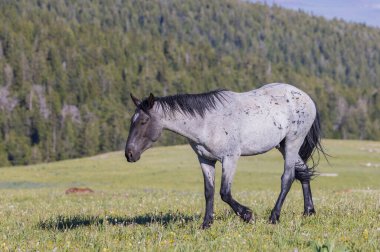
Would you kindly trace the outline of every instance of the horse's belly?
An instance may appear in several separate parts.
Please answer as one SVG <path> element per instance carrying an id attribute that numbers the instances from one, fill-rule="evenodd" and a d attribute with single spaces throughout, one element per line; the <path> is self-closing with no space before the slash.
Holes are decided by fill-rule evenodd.
<path id="1" fill-rule="evenodd" d="M 253 124 L 248 125 L 241 130 L 240 141 L 241 155 L 253 155 L 263 153 L 268 151 L 272 149 L 278 145 L 285 137 L 287 133 L 288 127 L 286 121 L 282 122 L 277 121 L 277 122 L 260 121 L 260 126 L 256 126 Z"/>
<path id="2" fill-rule="evenodd" d="M 264 153 L 271 150 L 272 149 L 278 145 L 278 143 L 270 142 L 263 143 L 257 144 L 257 143 L 253 141 L 249 144 L 242 146 L 241 151 L 241 155 L 244 156 L 248 156 L 260 154 Z"/>

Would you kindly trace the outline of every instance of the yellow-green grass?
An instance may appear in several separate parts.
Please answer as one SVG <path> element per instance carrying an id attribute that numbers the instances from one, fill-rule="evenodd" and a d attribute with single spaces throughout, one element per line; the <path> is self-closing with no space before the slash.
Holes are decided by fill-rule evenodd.
<path id="1" fill-rule="evenodd" d="M 233 186 L 233 194 L 239 202 L 250 207 L 255 212 L 255 222 L 247 224 L 240 220 L 220 198 L 219 192 L 221 169 L 217 166 L 214 225 L 204 232 L 200 227 L 204 211 L 203 178 L 195 155 L 189 146 L 158 147 L 148 150 L 137 163 L 127 163 L 122 152 L 109 153 L 93 157 L 24 167 L 9 167 L 0 169 L 0 251 L 11 251 L 19 249 L 23 251 L 129 251 L 133 250 L 162 251 L 172 250 L 183 251 L 295 251 L 312 251 L 349 250 L 380 251 L 380 142 L 323 140 L 324 145 L 331 156 L 329 166 L 322 158 L 318 171 L 323 174 L 311 182 L 317 215 L 310 217 L 302 217 L 303 205 L 301 186 L 295 181 L 285 202 L 279 225 L 268 224 L 267 219 L 279 192 L 283 162 L 280 153 L 275 150 L 262 155 L 240 158 Z M 71 187 L 90 187 L 95 193 L 78 195 L 66 195 L 65 190 Z"/>

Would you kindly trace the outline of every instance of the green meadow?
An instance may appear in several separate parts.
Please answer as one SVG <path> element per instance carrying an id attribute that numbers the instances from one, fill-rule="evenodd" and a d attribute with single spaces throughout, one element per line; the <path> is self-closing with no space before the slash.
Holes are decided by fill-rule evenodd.
<path id="1" fill-rule="evenodd" d="M 301 186 L 295 181 L 285 202 L 279 225 L 270 225 L 267 220 L 280 190 L 280 179 L 283 168 L 282 156 L 275 150 L 262 155 L 240 158 L 233 186 L 233 194 L 237 200 L 254 211 L 255 221 L 248 224 L 241 221 L 219 197 L 221 166 L 217 165 L 215 208 L 215 220 L 213 226 L 205 231 L 200 229 L 204 212 L 203 178 L 195 155 L 189 146 L 157 147 L 146 151 L 138 163 L 127 163 L 123 152 L 108 153 L 92 157 L 30 166 L 0 168 L 0 251 L 193 251 L 376 251 L 380 251 L 380 142 L 324 140 L 323 144 L 330 155 L 330 165 L 322 158 L 318 170 L 321 174 L 312 181 L 312 189 L 317 215 L 303 218 L 303 202 Z M 64 194 L 70 187 L 90 188 L 95 192 L 84 194 Z"/>

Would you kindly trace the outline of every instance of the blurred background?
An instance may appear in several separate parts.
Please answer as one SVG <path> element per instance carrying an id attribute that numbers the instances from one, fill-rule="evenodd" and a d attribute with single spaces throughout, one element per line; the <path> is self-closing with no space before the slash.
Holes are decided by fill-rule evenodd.
<path id="1" fill-rule="evenodd" d="M 127 138 L 130 121 L 134 108 L 129 96 L 131 92 L 141 98 L 152 92 L 156 97 L 179 93 L 197 93 L 219 88 L 225 88 L 235 91 L 247 91 L 271 82 L 281 82 L 293 84 L 307 92 L 315 99 L 321 113 L 323 130 L 325 138 L 380 140 L 380 56 L 379 1 L 301 1 L 297 0 L 257 1 L 214 0 L 204 1 L 184 1 L 180 0 L 160 1 L 60 1 L 36 0 L 8 1 L 2 0 L 0 7 L 0 166 L 21 165 L 86 156 L 122 149 Z M 166 133 L 158 144 L 165 145 L 184 143 L 184 139 Z"/>

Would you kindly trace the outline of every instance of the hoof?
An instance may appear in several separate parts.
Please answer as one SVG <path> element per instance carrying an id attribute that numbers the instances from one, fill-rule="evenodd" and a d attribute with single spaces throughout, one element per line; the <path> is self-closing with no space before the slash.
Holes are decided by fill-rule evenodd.
<path id="1" fill-rule="evenodd" d="M 249 223 L 252 219 L 253 215 L 251 210 L 247 210 L 242 213 L 241 218 L 245 221 L 243 222 Z"/>
<path id="2" fill-rule="evenodd" d="M 213 220 L 204 220 L 204 221 L 201 226 L 201 229 L 205 230 L 206 229 L 210 228 L 213 222 Z"/>
<path id="3" fill-rule="evenodd" d="M 316 213 L 314 209 L 314 208 L 310 209 L 305 209 L 303 215 L 305 216 L 309 216 L 317 214 Z"/>
<path id="4" fill-rule="evenodd" d="M 281 217 L 277 214 L 273 212 L 272 212 L 269 218 L 269 223 L 271 224 L 275 224 L 279 223 L 279 217 Z"/>

